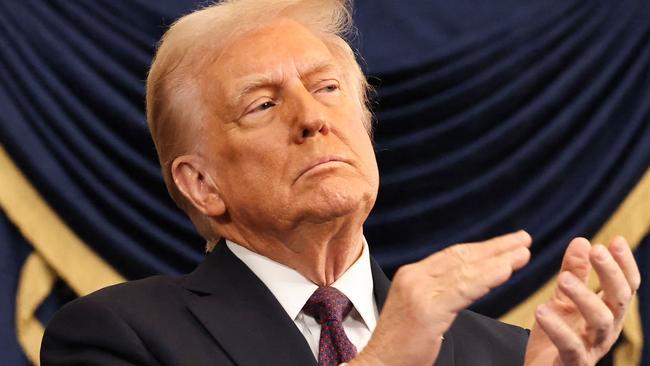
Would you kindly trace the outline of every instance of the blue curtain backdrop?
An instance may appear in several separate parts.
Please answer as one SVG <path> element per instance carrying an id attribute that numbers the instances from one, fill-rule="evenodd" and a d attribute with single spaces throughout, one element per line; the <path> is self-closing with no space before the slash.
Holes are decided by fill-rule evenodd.
<path id="1" fill-rule="evenodd" d="M 376 149 L 381 175 L 380 197 L 365 229 L 373 253 L 387 272 L 454 243 L 481 239 L 523 227 L 535 237 L 533 262 L 502 287 L 475 304 L 474 309 L 491 316 L 501 315 L 530 296 L 556 272 L 566 244 L 572 236 L 594 236 L 650 167 L 650 2 L 645 0 L 595 1 L 561 0 L 425 1 L 358 0 L 354 15 L 360 33 L 350 41 L 358 48 L 362 64 L 376 90 Z M 126 278 L 134 279 L 159 273 L 175 274 L 189 272 L 202 258 L 203 243 L 186 217 L 168 199 L 144 116 L 144 80 L 157 42 L 169 24 L 206 1 L 87 0 L 77 1 L 0 1 L 0 145 L 52 209 L 90 248 Z M 15 339 L 14 298 L 21 267 L 32 248 L 4 213 L 0 217 L 0 352 L 12 366 L 28 363 Z M 59 281 L 37 314 L 44 324 L 59 305 L 75 296 L 65 284 Z M 639 293 L 645 334 L 650 334 L 650 291 L 645 283 Z M 648 273 L 649 238 L 636 249 L 644 274 Z M 650 365 L 650 357 L 646 352 L 643 364 Z"/>

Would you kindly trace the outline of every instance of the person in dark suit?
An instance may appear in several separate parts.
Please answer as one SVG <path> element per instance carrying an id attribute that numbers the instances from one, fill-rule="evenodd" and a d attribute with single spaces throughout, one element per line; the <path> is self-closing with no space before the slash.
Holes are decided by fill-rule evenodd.
<path id="1" fill-rule="evenodd" d="M 159 276 L 103 289 L 63 308 L 48 328 L 43 348 L 43 365 L 233 365 L 244 366 L 267 365 L 316 365 L 317 361 L 299 330 L 270 291 L 225 245 L 220 244 L 192 274 L 178 278 Z M 447 333 L 437 361 L 437 365 L 474 365 L 478 359 L 480 365 L 522 365 L 528 333 L 523 329 L 498 322 L 469 311 L 461 311 L 458 319 Z M 379 309 L 384 305 L 389 288 L 389 281 L 376 263 L 371 262 L 375 298 Z"/>
<path id="2" fill-rule="evenodd" d="M 379 181 L 371 139 L 370 113 L 366 106 L 367 84 L 351 49 L 341 36 L 350 28 L 349 4 L 341 0 L 234 0 L 204 8 L 178 20 L 163 37 L 147 79 L 147 117 L 169 192 L 209 243 L 210 253 L 193 273 L 180 277 L 159 276 L 110 287 L 69 303 L 57 313 L 46 329 L 41 352 L 42 365 L 351 365 L 594 365 L 611 347 L 620 333 L 627 306 L 641 279 L 628 244 L 619 236 L 606 248 L 577 237 L 567 248 L 556 294 L 536 311 L 536 324 L 530 332 L 465 310 L 471 303 L 505 281 L 529 261 L 531 237 L 523 230 L 478 243 L 456 245 L 398 270 L 391 285 L 370 255 L 361 227 L 375 203 Z M 598 295 L 588 289 L 585 280 L 593 267 L 604 289 Z"/>

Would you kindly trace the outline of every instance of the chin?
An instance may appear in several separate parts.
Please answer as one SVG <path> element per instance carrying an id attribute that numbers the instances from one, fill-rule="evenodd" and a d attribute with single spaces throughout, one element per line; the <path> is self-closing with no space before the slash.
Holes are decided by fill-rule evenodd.
<path id="1" fill-rule="evenodd" d="M 319 222 L 324 222 L 347 216 L 362 215 L 364 220 L 370 211 L 374 203 L 376 196 L 376 190 L 369 189 L 366 185 L 361 186 L 357 184 L 353 184 L 347 182 L 329 182 L 329 184 L 322 184 L 310 194 L 308 209 L 308 214 L 310 221 Z"/>

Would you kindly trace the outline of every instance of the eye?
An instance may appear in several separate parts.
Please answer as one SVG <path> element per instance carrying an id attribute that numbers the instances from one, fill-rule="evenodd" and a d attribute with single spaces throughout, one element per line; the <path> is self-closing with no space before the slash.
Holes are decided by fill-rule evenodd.
<path id="1" fill-rule="evenodd" d="M 335 92 L 339 90 L 339 85 L 336 83 L 330 83 L 321 88 L 316 91 L 318 93 L 331 93 Z"/>
<path id="2" fill-rule="evenodd" d="M 267 101 L 258 105 L 252 109 L 249 113 L 259 112 L 264 111 L 273 107 L 277 104 L 272 101 Z"/>
<path id="3" fill-rule="evenodd" d="M 263 103 L 256 108 L 258 110 L 265 110 L 270 108 L 276 105 L 274 104 L 276 103 L 270 102 L 272 101 L 268 101 Z"/>

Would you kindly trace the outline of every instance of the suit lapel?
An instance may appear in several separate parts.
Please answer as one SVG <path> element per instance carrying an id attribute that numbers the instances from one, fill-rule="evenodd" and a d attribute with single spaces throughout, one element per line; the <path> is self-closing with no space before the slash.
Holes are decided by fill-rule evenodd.
<path id="1" fill-rule="evenodd" d="M 196 270 L 186 277 L 184 287 L 196 294 L 186 302 L 189 309 L 238 366 L 271 365 L 316 365 L 316 361 L 305 339 L 288 315 L 265 285 L 221 242 Z"/>
<path id="2" fill-rule="evenodd" d="M 370 257 L 371 271 L 373 279 L 374 294 L 377 307 L 380 312 L 385 302 L 390 286 L 390 281 L 385 274 L 379 265 L 372 256 Z"/>

